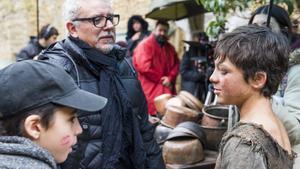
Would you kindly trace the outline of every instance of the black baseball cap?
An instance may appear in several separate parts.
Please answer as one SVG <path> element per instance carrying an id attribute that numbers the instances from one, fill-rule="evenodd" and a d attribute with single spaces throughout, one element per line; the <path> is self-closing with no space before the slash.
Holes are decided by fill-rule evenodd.
<path id="1" fill-rule="evenodd" d="M 103 108 L 107 102 L 106 98 L 93 94 L 78 88 L 71 76 L 67 74 L 63 68 L 48 62 L 42 61 L 27 60 L 12 64 L 0 70 L 0 118 L 4 118 L 31 110 L 49 103 L 52 103 L 80 110 L 91 112 L 97 111 Z"/>

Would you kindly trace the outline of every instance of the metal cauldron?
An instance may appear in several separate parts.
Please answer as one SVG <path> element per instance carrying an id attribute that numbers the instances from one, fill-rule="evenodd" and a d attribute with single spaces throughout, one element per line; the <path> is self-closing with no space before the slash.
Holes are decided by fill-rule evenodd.
<path id="1" fill-rule="evenodd" d="M 206 134 L 207 140 L 207 148 L 213 150 L 218 150 L 220 142 L 224 133 L 227 131 L 229 106 L 217 105 L 208 105 L 210 106 L 206 106 L 202 109 L 203 115 L 201 125 L 204 130 Z"/>
<path id="2" fill-rule="evenodd" d="M 207 143 L 206 145 L 207 149 L 214 150 L 218 151 L 217 150 L 219 149 L 219 145 L 224 134 L 227 130 L 227 128 L 225 127 L 212 127 L 202 126 L 203 129 L 206 135 Z"/>
<path id="3" fill-rule="evenodd" d="M 215 127 L 227 127 L 228 123 L 228 113 L 229 109 L 228 106 L 216 105 L 211 105 L 203 107 L 202 111 L 203 115 L 202 120 L 201 122 L 202 126 Z"/>

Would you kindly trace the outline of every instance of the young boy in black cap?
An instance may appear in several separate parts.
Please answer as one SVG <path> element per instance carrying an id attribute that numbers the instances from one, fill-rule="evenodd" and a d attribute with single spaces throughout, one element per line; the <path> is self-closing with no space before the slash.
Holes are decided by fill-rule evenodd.
<path id="1" fill-rule="evenodd" d="M 100 110 L 105 106 L 107 99 L 79 89 L 70 76 L 61 68 L 49 63 L 41 61 L 29 61 L 18 62 L 0 70 L 0 121 L 3 128 L 0 140 L 0 168 L 18 168 L 51 169 L 57 169 L 56 164 L 65 161 L 73 146 L 77 141 L 77 136 L 83 131 L 75 114 L 76 110 L 80 110 L 92 112 Z"/>

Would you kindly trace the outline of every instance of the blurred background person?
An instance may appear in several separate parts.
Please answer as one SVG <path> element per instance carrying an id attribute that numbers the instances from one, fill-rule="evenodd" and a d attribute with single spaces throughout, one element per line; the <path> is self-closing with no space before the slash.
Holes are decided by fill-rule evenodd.
<path id="1" fill-rule="evenodd" d="M 289 139 L 291 143 L 293 151 L 300 154 L 300 99 L 299 101 L 300 93 L 300 63 L 299 59 L 300 57 L 300 53 L 295 47 L 295 51 L 289 55 L 289 66 L 288 70 L 281 83 L 277 92 L 273 97 L 272 102 L 272 106 L 273 110 L 282 122 L 283 122 L 284 126 L 288 132 Z M 271 15 L 270 25 L 269 27 L 275 32 L 281 33 L 285 35 L 289 40 L 290 44 L 292 43 L 292 24 L 288 14 L 286 10 L 280 6 L 274 5 L 272 8 L 270 15 Z M 269 7 L 269 5 L 265 5 L 258 8 L 252 15 L 249 21 L 249 25 L 254 23 L 259 25 L 266 26 L 267 22 L 267 18 Z M 300 168 L 300 156 L 298 155 L 294 162 L 293 168 Z M 293 50 L 291 47 L 291 51 Z"/>
<path id="2" fill-rule="evenodd" d="M 153 116 L 155 116 L 156 112 L 154 104 L 154 98 L 162 94 L 168 93 L 172 94 L 176 94 L 175 85 L 176 78 L 178 74 L 179 70 L 179 60 L 176 53 L 174 46 L 169 43 L 168 40 L 167 33 L 169 29 L 169 24 L 165 21 L 158 20 L 156 24 L 154 32 L 144 40 L 138 45 L 134 52 L 133 59 L 133 64 L 135 68 L 138 73 L 138 78 L 140 81 L 147 100 L 148 106 L 148 113 Z"/>
<path id="3" fill-rule="evenodd" d="M 59 34 L 58 30 L 54 27 L 49 24 L 43 26 L 40 31 L 38 37 L 32 36 L 31 35 L 30 40 L 26 46 L 18 53 L 16 57 L 16 61 L 20 61 L 25 60 L 32 59 L 39 54 L 42 50 L 47 48 L 49 46 L 57 41 L 57 38 Z"/>
<path id="4" fill-rule="evenodd" d="M 127 26 L 127 31 L 126 35 L 127 47 L 128 51 L 127 55 L 128 57 L 132 57 L 133 53 L 133 51 L 140 42 L 146 37 L 150 35 L 150 31 L 148 31 L 148 22 L 143 19 L 142 16 L 138 15 L 134 15 L 129 18 Z"/>
<path id="5" fill-rule="evenodd" d="M 188 41 L 184 41 L 190 45 L 189 50 L 185 52 L 182 60 L 180 65 L 181 83 L 181 90 L 183 90 L 187 91 L 191 93 L 204 103 L 205 98 L 208 88 L 208 79 L 209 75 L 208 73 L 210 69 L 210 65 L 208 64 L 208 60 L 211 60 L 212 53 L 212 47 L 209 43 L 209 39 L 205 32 L 200 32 L 199 34 L 198 32 L 197 42 Z"/>
<path id="6" fill-rule="evenodd" d="M 291 48 L 294 52 L 294 50 L 300 48 L 300 34 L 298 32 L 298 20 L 293 20 L 292 23 L 292 35 Z"/>
<path id="7" fill-rule="evenodd" d="M 286 10 L 283 8 L 279 6 L 275 5 L 273 5 L 270 15 L 271 15 L 270 25 L 269 27 L 275 32 L 279 32 L 283 33 L 288 39 L 290 43 L 291 42 L 292 34 L 292 24 L 290 20 L 289 16 Z M 255 10 L 251 17 L 249 21 L 249 24 L 257 24 L 261 26 L 266 26 L 267 24 L 267 20 L 269 8 L 269 5 L 264 5 Z"/>

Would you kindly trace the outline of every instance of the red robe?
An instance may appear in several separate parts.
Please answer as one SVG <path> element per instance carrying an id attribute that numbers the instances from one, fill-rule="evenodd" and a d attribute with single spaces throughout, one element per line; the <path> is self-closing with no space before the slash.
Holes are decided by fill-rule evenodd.
<path id="1" fill-rule="evenodd" d="M 176 52 L 173 46 L 168 42 L 167 42 L 161 47 L 157 42 L 153 33 L 151 35 L 142 41 L 137 47 L 134 52 L 133 59 L 133 64 L 135 68 L 138 73 L 138 78 L 140 81 L 147 100 L 148 106 L 148 113 L 155 116 L 156 112 L 154 105 L 154 99 L 155 97 L 165 93 L 176 94 L 175 87 L 175 83 L 176 77 L 179 71 L 179 60 L 177 56 Z M 166 75 L 172 83 L 172 90 L 167 87 L 162 85 L 162 81 L 161 78 Z"/>

